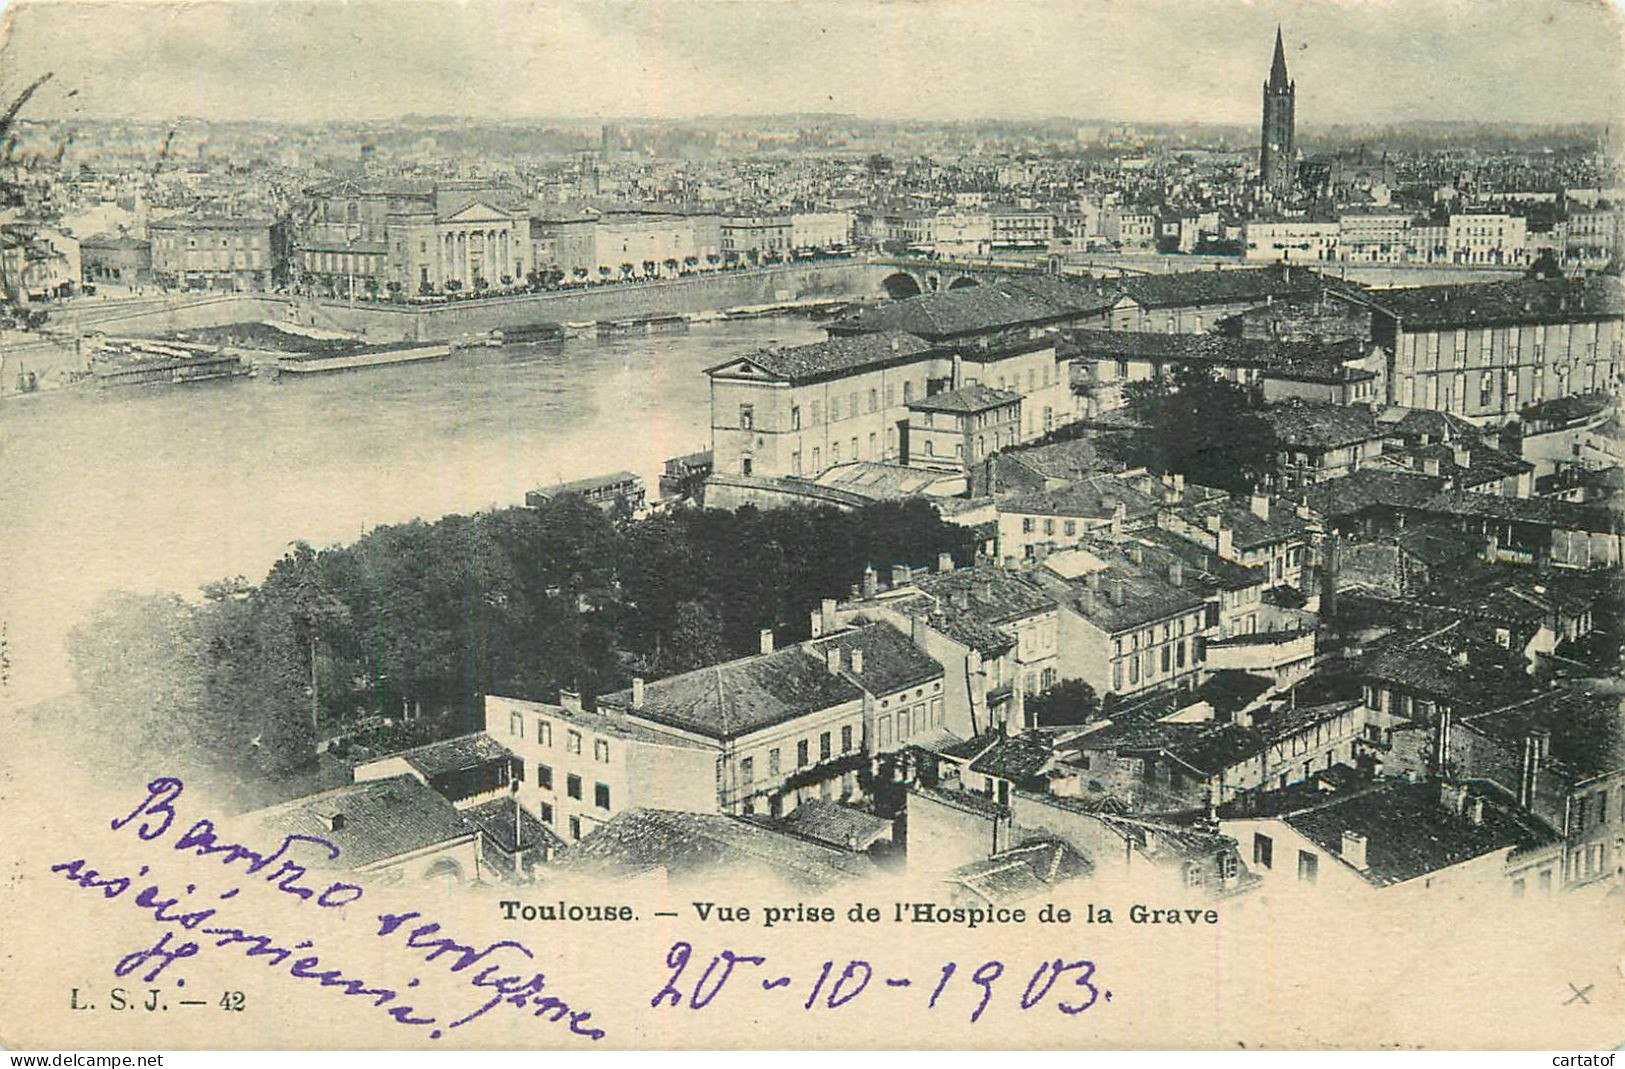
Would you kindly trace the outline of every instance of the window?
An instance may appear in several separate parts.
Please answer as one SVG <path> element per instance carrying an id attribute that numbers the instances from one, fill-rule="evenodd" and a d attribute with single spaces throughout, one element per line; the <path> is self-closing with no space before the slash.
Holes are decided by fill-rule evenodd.
<path id="1" fill-rule="evenodd" d="M 1297 876 L 1300 882 L 1315 883 L 1318 875 L 1318 857 L 1312 853 L 1300 850 L 1298 854 Z"/>
<path id="2" fill-rule="evenodd" d="M 550 766 L 538 764 L 537 767 L 537 783 L 539 788 L 551 791 L 553 788 L 553 772 Z"/>
<path id="3" fill-rule="evenodd" d="M 610 759 L 610 747 L 608 741 L 604 740 L 594 740 L 594 760 L 601 763 L 609 763 Z"/>
<path id="4" fill-rule="evenodd" d="M 569 774 L 567 777 L 567 794 L 570 799 L 581 800 L 582 796 L 582 781 L 580 777 L 574 774 Z"/>
<path id="5" fill-rule="evenodd" d="M 524 735 L 523 727 L 524 719 L 522 713 L 516 711 L 510 714 L 510 735 L 516 738 L 523 739 Z"/>
<path id="6" fill-rule="evenodd" d="M 569 829 L 572 840 L 579 840 L 582 838 L 580 817 L 571 817 L 569 821 Z"/>
<path id="7" fill-rule="evenodd" d="M 1204 875 L 1200 862 L 1189 862 L 1185 864 L 1184 877 L 1184 883 L 1187 888 L 1200 888 L 1204 882 Z"/>
<path id="8" fill-rule="evenodd" d="M 911 380 L 903 382 L 903 400 L 905 404 L 911 401 L 913 397 L 913 389 Z"/>
<path id="9" fill-rule="evenodd" d="M 1219 872 L 1221 880 L 1228 881 L 1236 878 L 1239 874 L 1239 859 L 1234 853 L 1226 852 L 1219 856 Z"/>
<path id="10" fill-rule="evenodd" d="M 831 733 L 826 731 L 820 734 L 820 760 L 824 761 L 829 759 L 831 755 L 832 740 Z"/>
<path id="11" fill-rule="evenodd" d="M 749 757 L 741 758 L 740 765 L 740 779 L 743 784 L 751 784 L 754 780 L 754 763 L 753 758 Z"/>
<path id="12" fill-rule="evenodd" d="M 610 790 L 609 786 L 600 782 L 595 784 L 595 803 L 596 807 L 607 811 L 611 808 L 610 795 Z"/>
<path id="13" fill-rule="evenodd" d="M 853 731 L 851 725 L 846 725 L 841 728 L 841 752 L 846 753 L 851 751 L 853 747 Z"/>
<path id="14" fill-rule="evenodd" d="M 578 731 L 570 730 L 567 735 L 567 752 L 573 754 L 582 754 L 582 736 Z"/>
<path id="15" fill-rule="evenodd" d="M 774 748 L 769 751 L 768 760 L 768 771 L 770 775 L 776 776 L 780 773 L 781 761 L 781 752 L 779 748 Z"/>
<path id="16" fill-rule="evenodd" d="M 879 408 L 878 396 L 878 392 L 874 389 L 870 389 L 868 393 L 868 411 L 873 412 Z"/>
<path id="17" fill-rule="evenodd" d="M 809 741 L 804 739 L 797 742 L 797 768 L 806 767 L 809 763 Z"/>
<path id="18" fill-rule="evenodd" d="M 801 430 L 801 410 L 799 406 L 792 406 L 790 410 L 790 425 L 792 430 Z"/>
<path id="19" fill-rule="evenodd" d="M 741 457 L 741 474 L 749 477 L 753 471 L 753 457 L 746 455 Z"/>
<path id="20" fill-rule="evenodd" d="M 1266 869 L 1272 868 L 1273 843 L 1270 837 L 1256 832 L 1253 839 L 1253 864 Z"/>
<path id="21" fill-rule="evenodd" d="M 1034 533 L 1035 522 L 1032 517 L 1024 517 L 1022 521 L 1022 527 L 1023 533 Z"/>
<path id="22" fill-rule="evenodd" d="M 543 801 L 540 805 L 540 815 L 541 819 L 544 823 L 551 824 L 554 822 L 554 813 L 553 806 L 549 803 Z"/>
<path id="23" fill-rule="evenodd" d="M 1055 522 L 1053 518 L 1045 518 L 1044 523 L 1044 534 L 1052 537 L 1055 533 Z"/>

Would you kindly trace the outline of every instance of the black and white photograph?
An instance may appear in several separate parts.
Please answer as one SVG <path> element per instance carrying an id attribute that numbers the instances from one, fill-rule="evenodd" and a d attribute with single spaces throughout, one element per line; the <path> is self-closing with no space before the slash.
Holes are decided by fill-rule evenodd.
<path id="1" fill-rule="evenodd" d="M 1502 1050 L 1611 1051 L 1625 1033 L 1625 351 L 1625 10 L 1605 0 L 782 0 L 354 0 L 15 0 L 0 15 L 0 1043 L 8 1051 L 566 1051 L 588 1049 Z"/>

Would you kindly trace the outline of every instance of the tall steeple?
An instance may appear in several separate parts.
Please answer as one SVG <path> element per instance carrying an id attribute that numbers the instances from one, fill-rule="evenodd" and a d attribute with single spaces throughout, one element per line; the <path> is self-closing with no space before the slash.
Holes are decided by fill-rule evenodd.
<path id="1" fill-rule="evenodd" d="M 1282 29 L 1278 23 L 1274 54 L 1268 84 L 1270 88 L 1278 90 L 1286 89 L 1290 85 L 1284 52 Z"/>
<path id="2" fill-rule="evenodd" d="M 1263 85 L 1263 105 L 1261 129 L 1260 174 L 1264 185 L 1278 196 L 1290 194 L 1295 167 L 1295 84 L 1290 80 L 1286 64 L 1282 31 L 1279 24 L 1269 78 Z"/>

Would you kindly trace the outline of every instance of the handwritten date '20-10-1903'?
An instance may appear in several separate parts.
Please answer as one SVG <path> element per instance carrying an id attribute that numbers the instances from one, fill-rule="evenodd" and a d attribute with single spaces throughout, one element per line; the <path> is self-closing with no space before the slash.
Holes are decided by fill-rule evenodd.
<path id="1" fill-rule="evenodd" d="M 870 962 L 852 959 L 837 970 L 837 962 L 825 960 L 811 979 L 799 978 L 769 967 L 765 956 L 721 950 L 700 970 L 690 943 L 678 941 L 668 951 L 666 962 L 672 973 L 650 1002 L 652 1008 L 687 1006 L 691 1010 L 704 1010 L 715 1001 L 739 967 L 751 971 L 746 983 L 766 991 L 806 992 L 802 1010 L 838 1009 L 852 1002 L 871 988 L 901 990 L 930 986 L 931 992 L 925 1008 L 935 1010 L 948 992 L 960 967 L 954 962 L 944 963 L 937 973 L 917 983 L 912 977 L 880 977 Z M 1018 1001 L 1021 1011 L 1033 1010 L 1044 1004 L 1059 980 L 1081 993 L 1077 1001 L 1067 1001 L 1058 994 L 1053 1006 L 1067 1016 L 1079 1015 L 1101 1001 L 1111 1002 L 1112 991 L 1095 986 L 1096 965 L 1093 961 L 1056 958 L 1040 962 L 1030 975 Z M 1006 973 L 1006 965 L 995 959 L 982 962 L 961 985 L 973 988 L 969 1021 L 978 1022 L 994 998 L 994 984 Z M 692 962 L 699 974 L 696 980 L 688 971 Z"/>

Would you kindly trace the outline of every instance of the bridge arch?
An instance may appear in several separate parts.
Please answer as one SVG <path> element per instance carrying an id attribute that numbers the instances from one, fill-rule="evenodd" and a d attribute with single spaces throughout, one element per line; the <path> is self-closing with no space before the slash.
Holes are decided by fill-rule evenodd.
<path id="1" fill-rule="evenodd" d="M 920 281 L 913 275 L 905 271 L 898 271 L 883 279 L 882 288 L 888 297 L 899 300 L 920 295 L 923 291 Z"/>
<path id="2" fill-rule="evenodd" d="M 952 290 L 977 286 L 981 284 L 979 279 L 973 276 L 967 275 L 963 275 L 954 279 L 949 283 L 947 289 Z"/>

